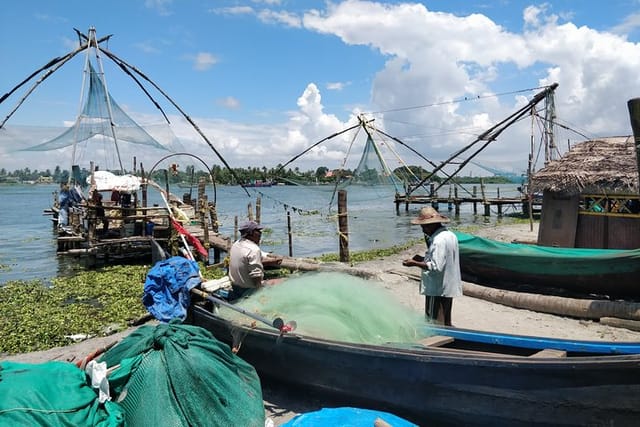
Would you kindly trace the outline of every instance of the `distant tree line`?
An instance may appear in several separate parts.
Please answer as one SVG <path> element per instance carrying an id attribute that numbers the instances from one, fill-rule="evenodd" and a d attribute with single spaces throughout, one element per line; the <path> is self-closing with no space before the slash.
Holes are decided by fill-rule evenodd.
<path id="1" fill-rule="evenodd" d="M 332 170 L 323 165 L 313 170 L 301 171 L 298 167 L 283 169 L 280 163 L 275 168 L 259 167 L 236 168 L 230 169 L 215 164 L 210 171 L 216 184 L 227 185 L 251 184 L 257 181 L 290 184 L 321 183 L 334 183 L 338 180 L 343 180 L 351 176 L 354 172 L 348 169 L 339 170 Z M 210 182 L 209 171 L 198 170 L 192 165 L 188 165 L 183 169 L 176 165 L 171 165 L 165 169 L 157 169 L 153 171 L 150 178 L 159 183 L 164 183 L 167 177 L 170 184 L 197 184 L 200 178 L 204 178 Z M 20 169 L 9 172 L 4 168 L 0 168 L 0 183 L 36 181 L 41 177 L 51 177 L 54 183 L 68 182 L 70 174 L 69 170 L 63 170 L 60 166 L 56 166 L 53 172 L 49 169 L 41 171 L 28 168 Z M 430 172 L 419 166 L 407 166 L 411 173 L 404 167 L 397 168 L 392 172 L 404 182 L 414 183 L 429 176 Z M 481 177 L 470 177 L 456 176 L 455 181 L 459 183 L 479 183 L 481 179 L 486 183 L 508 183 L 508 179 L 499 176 Z M 86 182 L 86 178 L 90 175 L 90 171 L 84 168 L 75 175 L 80 182 Z M 429 180 L 435 182 L 441 182 L 443 178 L 434 174 Z"/>

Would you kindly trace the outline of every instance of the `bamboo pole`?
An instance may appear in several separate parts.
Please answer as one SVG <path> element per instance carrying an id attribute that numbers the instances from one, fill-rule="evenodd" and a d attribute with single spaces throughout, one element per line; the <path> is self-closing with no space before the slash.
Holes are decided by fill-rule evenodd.
<path id="1" fill-rule="evenodd" d="M 516 308 L 576 318 L 598 320 L 605 318 L 612 318 L 640 321 L 640 303 L 624 301 L 593 300 L 562 297 L 519 292 L 487 287 L 463 281 L 463 289 L 464 295 Z M 390 271 L 395 274 L 399 274 L 415 280 L 421 280 L 420 275 L 399 271 Z M 606 321 L 612 322 L 608 319 Z"/>
<path id="2" fill-rule="evenodd" d="M 291 258 L 293 256 L 292 241 L 292 234 L 291 219 L 291 215 L 289 210 L 287 210 L 287 223 L 288 243 L 288 253 Z"/>

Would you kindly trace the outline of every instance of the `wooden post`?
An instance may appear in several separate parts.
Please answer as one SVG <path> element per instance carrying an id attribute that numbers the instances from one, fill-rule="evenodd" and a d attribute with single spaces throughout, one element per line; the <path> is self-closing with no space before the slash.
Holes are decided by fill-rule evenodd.
<path id="1" fill-rule="evenodd" d="M 219 226 L 218 222 L 216 205 L 214 203 L 210 202 L 208 204 L 209 208 L 209 212 L 211 224 L 212 229 L 214 233 L 218 233 L 219 231 Z"/>
<path id="2" fill-rule="evenodd" d="M 141 163 L 140 167 L 142 182 L 141 186 L 142 194 L 142 207 L 146 208 L 148 206 L 147 187 L 148 186 L 147 182 L 145 178 L 145 174 L 143 164 Z"/>
<path id="3" fill-rule="evenodd" d="M 291 217 L 290 212 L 291 211 L 287 210 L 287 223 L 288 241 L 289 257 L 293 257 L 292 242 L 292 236 Z"/>
<path id="4" fill-rule="evenodd" d="M 347 199 L 347 194 L 346 190 L 339 190 L 338 195 L 338 215 L 339 237 L 339 256 L 340 262 L 349 262 L 348 232 Z"/>
<path id="5" fill-rule="evenodd" d="M 247 208 L 248 209 L 247 214 L 248 220 L 253 220 L 254 216 L 253 217 L 252 203 L 248 203 Z"/>
<path id="6" fill-rule="evenodd" d="M 208 202 L 208 206 L 209 216 L 213 233 L 218 234 L 219 230 L 219 225 L 218 223 L 216 206 L 213 202 Z M 214 245 L 213 254 L 214 260 L 214 264 L 220 263 L 221 251 L 219 247 Z"/>
<path id="7" fill-rule="evenodd" d="M 234 241 L 238 239 L 238 217 L 236 216 L 234 216 Z"/>
<path id="8" fill-rule="evenodd" d="M 259 225 L 261 222 L 261 198 L 259 195 L 256 199 L 256 221 Z"/>
<path id="9" fill-rule="evenodd" d="M 477 214 L 477 201 L 476 203 L 477 195 L 477 186 L 474 185 L 472 188 L 473 207 L 473 213 L 476 214 Z"/>
<path id="10" fill-rule="evenodd" d="M 211 245 L 210 242 L 210 238 L 209 234 L 210 228 L 208 222 L 208 218 L 206 214 L 208 205 L 208 198 L 206 194 L 203 194 L 198 200 L 199 216 L 202 224 L 203 230 L 203 236 L 204 246 L 208 254 Z"/>

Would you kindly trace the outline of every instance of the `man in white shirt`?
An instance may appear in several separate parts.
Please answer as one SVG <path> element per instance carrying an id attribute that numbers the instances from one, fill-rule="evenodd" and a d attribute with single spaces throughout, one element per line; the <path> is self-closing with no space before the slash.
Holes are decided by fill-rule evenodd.
<path id="1" fill-rule="evenodd" d="M 427 250 L 424 257 L 417 255 L 410 259 L 403 261 L 403 265 L 420 267 L 422 269 L 420 293 L 425 295 L 425 315 L 437 323 L 452 326 L 451 317 L 453 298 L 462 296 L 462 285 L 460 269 L 458 242 L 454 233 L 443 225 L 451 220 L 440 214 L 433 207 L 426 207 L 421 209 L 418 217 L 412 220 L 413 224 L 421 225 L 426 238 Z"/>
<path id="2" fill-rule="evenodd" d="M 274 257 L 263 253 L 259 247 L 262 231 L 264 227 L 254 221 L 247 221 L 239 229 L 241 236 L 239 240 L 234 242 L 230 250 L 229 259 L 229 275 L 232 285 L 232 291 L 229 295 L 229 300 L 233 300 L 241 297 L 247 294 L 251 290 L 259 289 L 263 285 L 264 271 L 264 265 L 279 265 L 282 261 L 282 257 Z"/>

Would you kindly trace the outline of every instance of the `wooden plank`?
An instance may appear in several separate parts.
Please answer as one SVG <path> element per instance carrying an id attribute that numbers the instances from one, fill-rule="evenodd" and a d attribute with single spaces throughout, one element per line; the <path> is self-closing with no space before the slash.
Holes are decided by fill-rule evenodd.
<path id="1" fill-rule="evenodd" d="M 454 337 L 436 335 L 434 336 L 428 337 L 419 341 L 419 343 L 425 346 L 430 347 L 437 347 L 445 345 L 450 343 L 454 341 Z"/>
<path id="2" fill-rule="evenodd" d="M 563 358 L 567 356 L 567 352 L 563 350 L 549 349 L 544 349 L 542 350 L 537 352 L 529 356 L 530 357 L 543 358 Z"/>

